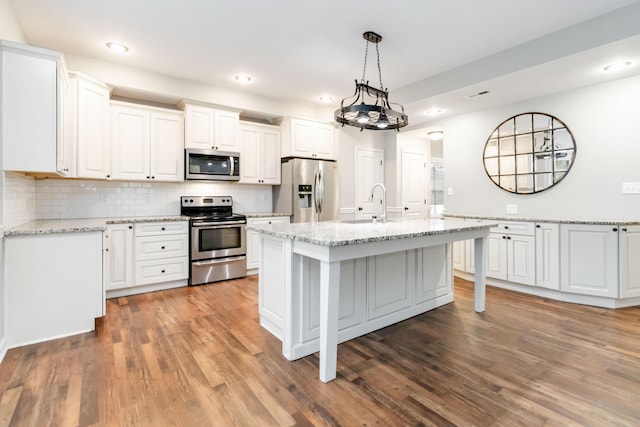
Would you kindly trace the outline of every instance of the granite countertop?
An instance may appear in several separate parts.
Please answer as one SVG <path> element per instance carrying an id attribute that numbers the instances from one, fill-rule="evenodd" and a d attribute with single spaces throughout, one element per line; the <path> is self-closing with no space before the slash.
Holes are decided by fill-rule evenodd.
<path id="1" fill-rule="evenodd" d="M 286 216 L 288 217 L 292 215 L 290 213 L 272 212 L 258 213 L 260 212 L 256 213 L 242 213 L 248 218 L 252 218 L 273 217 L 281 217 Z"/>
<path id="2" fill-rule="evenodd" d="M 570 224 L 601 225 L 618 225 L 623 226 L 640 225 L 640 220 L 593 220 L 583 219 L 585 220 L 577 219 L 548 219 L 530 218 L 511 216 L 495 216 L 466 214 L 453 214 L 447 213 L 442 215 L 448 218 L 471 219 L 477 219 L 495 221 L 509 221 L 532 222 L 547 223 Z"/>
<path id="3" fill-rule="evenodd" d="M 473 223 L 456 220 L 430 219 L 428 220 L 411 220 L 382 223 L 352 223 L 336 221 L 330 221 L 311 223 L 278 224 L 250 226 L 246 229 L 274 236 L 325 246 L 336 246 L 349 245 L 426 236 L 469 230 L 488 229 L 497 225 L 496 223 Z"/>
<path id="4" fill-rule="evenodd" d="M 107 224 L 116 224 L 149 222 L 187 221 L 188 217 L 179 216 L 145 217 L 111 218 L 66 219 L 37 220 L 4 230 L 4 236 L 13 236 L 62 233 L 101 231 L 106 230 Z"/>

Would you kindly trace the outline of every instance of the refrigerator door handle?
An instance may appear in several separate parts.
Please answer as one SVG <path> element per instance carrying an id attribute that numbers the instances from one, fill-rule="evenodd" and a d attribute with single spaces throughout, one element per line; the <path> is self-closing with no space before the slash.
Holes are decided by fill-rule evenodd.
<path id="1" fill-rule="evenodd" d="M 319 179 L 318 180 L 319 203 L 318 206 L 319 207 L 318 211 L 321 216 L 323 210 L 324 192 L 324 184 L 322 170 L 323 169 L 319 169 L 318 174 Z"/>
<path id="2" fill-rule="evenodd" d="M 313 202 L 315 213 L 318 214 L 318 195 L 319 175 L 317 170 L 315 170 L 314 173 L 314 183 L 313 198 Z"/>

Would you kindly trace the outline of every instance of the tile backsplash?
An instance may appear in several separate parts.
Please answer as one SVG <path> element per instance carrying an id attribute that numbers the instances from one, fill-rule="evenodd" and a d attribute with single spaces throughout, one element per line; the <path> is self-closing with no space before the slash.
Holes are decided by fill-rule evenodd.
<path id="1" fill-rule="evenodd" d="M 10 212 L 6 211 L 5 225 L 9 227 L 37 219 L 65 219 L 72 218 L 129 217 L 175 215 L 180 213 L 179 197 L 185 195 L 231 195 L 234 200 L 234 212 L 272 212 L 271 186 L 235 184 L 223 182 L 191 182 L 175 183 L 104 181 L 65 179 L 35 179 L 11 173 L 5 183 L 5 207 L 15 207 L 15 217 L 9 221 Z"/>

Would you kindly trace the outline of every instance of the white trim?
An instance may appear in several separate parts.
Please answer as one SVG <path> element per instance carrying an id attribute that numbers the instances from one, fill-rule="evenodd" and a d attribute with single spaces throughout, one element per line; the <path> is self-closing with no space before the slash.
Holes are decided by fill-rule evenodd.
<path id="1" fill-rule="evenodd" d="M 110 290 L 106 290 L 106 298 L 108 299 L 121 297 L 156 291 L 188 286 L 187 280 L 177 280 L 163 283 L 138 286 L 126 288 Z"/>
<path id="2" fill-rule="evenodd" d="M 2 340 L 0 340 L 0 362 L 1 364 L 3 360 L 7 353 L 8 349 L 6 346 L 6 340 L 3 336 Z"/>

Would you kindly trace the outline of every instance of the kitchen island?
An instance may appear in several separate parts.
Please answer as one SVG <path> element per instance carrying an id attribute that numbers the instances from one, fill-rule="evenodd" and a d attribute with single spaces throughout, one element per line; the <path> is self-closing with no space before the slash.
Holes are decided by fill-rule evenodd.
<path id="1" fill-rule="evenodd" d="M 259 286 L 259 310 L 261 325 L 282 341 L 284 356 L 290 361 L 320 351 L 320 379 L 325 383 L 336 377 L 337 344 L 409 318 L 453 301 L 453 274 L 451 258 L 451 242 L 474 239 L 476 263 L 475 280 L 475 311 L 483 312 L 485 303 L 485 240 L 493 223 L 472 223 L 455 220 L 432 219 L 381 223 L 363 222 L 329 222 L 262 225 L 248 228 L 261 234 L 261 248 Z"/>

